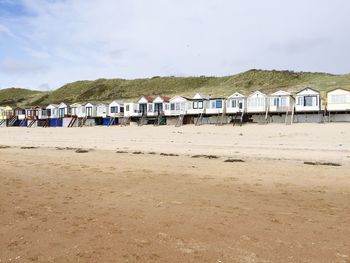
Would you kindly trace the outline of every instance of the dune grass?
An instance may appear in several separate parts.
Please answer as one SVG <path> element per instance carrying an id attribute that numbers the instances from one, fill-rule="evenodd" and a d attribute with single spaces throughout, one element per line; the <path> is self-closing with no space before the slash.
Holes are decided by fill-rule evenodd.
<path id="1" fill-rule="evenodd" d="M 116 99 L 120 99 L 128 101 L 136 100 L 143 95 L 166 95 L 170 96 L 179 95 L 191 97 L 197 92 L 201 92 L 214 97 L 226 97 L 237 91 L 247 95 L 252 92 L 258 90 L 268 94 L 281 89 L 292 92 L 295 92 L 307 86 L 314 88 L 321 91 L 321 95 L 325 98 L 327 91 L 336 88 L 350 88 L 350 74 L 344 75 L 335 75 L 324 73 L 296 72 L 290 71 L 282 71 L 251 70 L 236 75 L 220 77 L 156 77 L 145 79 L 126 80 L 124 79 L 100 79 L 93 81 L 78 81 L 67 84 L 60 88 L 51 92 L 42 92 L 20 89 L 12 89 L 0 90 L 0 105 L 6 104 L 29 105 L 43 105 L 51 103 L 58 103 L 63 101 L 68 103 L 93 101 L 108 102 Z"/>

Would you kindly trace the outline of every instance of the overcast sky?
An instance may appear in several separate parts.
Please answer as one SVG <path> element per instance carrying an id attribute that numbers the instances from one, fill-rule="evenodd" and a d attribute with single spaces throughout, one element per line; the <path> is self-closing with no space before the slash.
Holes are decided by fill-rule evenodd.
<path id="1" fill-rule="evenodd" d="M 296 0 L 292 1 L 270 0 L 97 0 L 0 0 L 0 87 L 23 87 L 35 89 L 55 89 L 68 82 L 85 79 L 110 78 L 135 78 L 172 75 L 179 76 L 213 75 L 218 76 L 234 74 L 253 68 L 327 72 L 332 73 L 350 73 L 350 0 Z"/>

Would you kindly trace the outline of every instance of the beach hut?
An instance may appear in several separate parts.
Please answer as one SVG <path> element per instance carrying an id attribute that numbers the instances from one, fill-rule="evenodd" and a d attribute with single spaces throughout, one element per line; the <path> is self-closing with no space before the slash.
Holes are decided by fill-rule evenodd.
<path id="1" fill-rule="evenodd" d="M 3 109 L 3 118 L 5 121 L 4 120 L 3 125 L 10 126 L 12 126 L 17 120 L 17 119 L 14 115 L 14 111 L 12 107 L 10 106 L 5 106 Z"/>
<path id="2" fill-rule="evenodd" d="M 84 118 L 86 116 L 85 113 L 85 106 L 79 103 L 75 103 L 70 105 L 71 111 L 71 115 L 75 117 L 82 118 Z"/>
<path id="3" fill-rule="evenodd" d="M 62 102 L 62 103 L 59 104 L 58 109 L 58 114 L 59 118 L 70 117 L 71 113 L 71 109 L 68 104 L 66 104 Z"/>
<path id="4" fill-rule="evenodd" d="M 174 125 L 178 127 L 183 125 L 184 124 L 191 123 L 191 116 L 187 116 L 187 111 L 192 108 L 192 103 L 191 99 L 184 97 L 180 96 L 176 96 L 172 98 L 169 101 L 168 107 L 164 110 L 164 114 L 166 117 L 166 121 L 167 125 Z"/>
<path id="5" fill-rule="evenodd" d="M 169 100 L 170 107 L 169 108 L 164 110 L 165 115 L 168 116 L 173 116 L 186 115 L 189 108 L 190 109 L 192 105 L 192 104 L 191 100 L 185 97 L 179 96 L 175 96 Z"/>
<path id="6" fill-rule="evenodd" d="M 321 99 L 320 92 L 314 89 L 310 88 L 304 88 L 296 94 L 295 101 L 296 101 L 295 110 L 297 112 L 319 112 L 321 109 Z"/>
<path id="7" fill-rule="evenodd" d="M 209 98 L 209 100 L 206 109 L 205 113 L 208 115 L 215 115 L 222 114 L 226 113 L 225 104 L 225 99 L 223 98 Z"/>
<path id="8" fill-rule="evenodd" d="M 97 104 L 93 103 L 89 103 L 85 104 L 85 114 L 87 118 L 93 118 L 97 117 Z"/>
<path id="9" fill-rule="evenodd" d="M 192 115 L 200 115 L 205 114 L 205 111 L 208 105 L 209 100 L 210 100 L 209 96 L 207 96 L 201 93 L 196 93 L 194 97 L 191 99 L 192 103 L 191 107 L 192 108 L 188 109 L 187 114 Z"/>
<path id="10" fill-rule="evenodd" d="M 58 109 L 59 105 L 55 104 L 51 104 L 46 107 L 47 113 L 48 118 L 53 119 L 55 119 L 59 117 L 59 114 Z"/>
<path id="11" fill-rule="evenodd" d="M 115 100 L 109 104 L 109 112 L 108 116 L 111 117 L 115 118 L 118 117 L 123 117 L 124 115 L 124 102 Z M 127 109 L 130 110 L 130 107 Z"/>
<path id="12" fill-rule="evenodd" d="M 11 121 L 10 126 L 26 126 L 26 115 L 25 108 L 18 107 L 14 108 L 14 118 L 18 119 L 15 122 Z"/>
<path id="13" fill-rule="evenodd" d="M 26 108 L 25 111 L 26 118 L 29 120 L 33 119 L 38 117 L 38 108 L 41 108 L 37 106 L 36 107 Z"/>
<path id="14" fill-rule="evenodd" d="M 295 104 L 295 100 L 291 93 L 284 91 L 281 90 L 271 94 L 269 97 L 269 112 L 274 113 L 281 113 L 292 112 L 294 108 Z"/>
<path id="15" fill-rule="evenodd" d="M 109 105 L 104 103 L 98 103 L 96 106 L 96 116 L 99 118 L 107 118 L 105 117 L 109 116 Z"/>
<path id="16" fill-rule="evenodd" d="M 153 97 L 149 96 L 144 96 L 140 98 L 138 102 L 137 102 L 139 106 L 139 110 L 140 116 L 144 116 L 151 115 L 153 116 Z"/>
<path id="17" fill-rule="evenodd" d="M 38 126 L 39 116 L 42 109 L 42 108 L 38 106 L 34 106 L 36 107 L 33 107 L 25 109 L 26 118 L 27 122 L 27 124 L 26 126 L 30 128 L 31 127 L 36 127 Z"/>
<path id="18" fill-rule="evenodd" d="M 237 92 L 235 92 L 235 93 L 228 97 L 226 103 L 226 113 L 229 114 L 233 114 L 242 113 L 246 112 L 246 100 L 247 100 L 245 96 Z"/>
<path id="19" fill-rule="evenodd" d="M 140 117 L 141 115 L 140 108 L 138 103 L 124 103 L 124 116 L 129 118 L 132 117 Z"/>
<path id="20" fill-rule="evenodd" d="M 48 114 L 48 111 L 50 111 L 45 108 L 47 107 L 38 107 L 37 110 L 38 121 L 37 122 L 37 126 L 42 127 L 49 127 L 50 122 L 50 118 Z"/>
<path id="21" fill-rule="evenodd" d="M 327 111 L 332 112 L 350 112 L 350 90 L 342 89 L 337 88 L 332 90 L 327 93 Z"/>
<path id="22" fill-rule="evenodd" d="M 164 96 L 157 96 L 153 101 L 153 111 L 149 112 L 148 111 L 148 116 L 162 116 L 166 110 L 169 110 L 170 104 L 169 106 L 170 97 Z"/>
<path id="23" fill-rule="evenodd" d="M 10 106 L 5 106 L 4 109 L 4 118 L 8 120 L 9 120 L 14 117 L 14 112 L 12 107 Z"/>
<path id="24" fill-rule="evenodd" d="M 14 116 L 15 116 L 20 120 L 21 120 L 25 119 L 26 115 L 25 112 L 26 114 L 25 108 L 17 107 L 14 110 Z"/>
<path id="25" fill-rule="evenodd" d="M 268 101 L 267 103 L 268 98 L 265 94 L 259 91 L 257 91 L 252 94 L 248 96 L 247 101 L 247 112 L 250 113 L 266 113 L 268 105 Z"/>
<path id="26" fill-rule="evenodd" d="M 7 126 L 5 114 L 5 107 L 0 106 L 0 127 L 5 127 Z"/>
<path id="27" fill-rule="evenodd" d="M 59 113 L 59 105 L 55 104 L 51 104 L 46 107 L 47 113 L 48 118 L 46 123 L 45 123 L 44 127 L 61 127 L 62 125 L 62 118 L 60 118 Z"/>

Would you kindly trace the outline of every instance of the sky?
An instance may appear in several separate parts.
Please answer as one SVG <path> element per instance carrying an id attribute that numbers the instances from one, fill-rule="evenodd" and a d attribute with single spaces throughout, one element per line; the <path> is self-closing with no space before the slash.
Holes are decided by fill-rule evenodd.
<path id="1" fill-rule="evenodd" d="M 78 80 L 105 78 L 125 78 L 130 79 L 157 76 L 220 76 L 231 75 L 251 69 L 268 69 L 323 72 L 338 74 L 350 73 L 350 0 L 296 0 L 292 1 L 270 0 L 97 0 L 0 0 L 0 88 L 19 87 L 43 90 L 53 90 L 67 83 Z"/>

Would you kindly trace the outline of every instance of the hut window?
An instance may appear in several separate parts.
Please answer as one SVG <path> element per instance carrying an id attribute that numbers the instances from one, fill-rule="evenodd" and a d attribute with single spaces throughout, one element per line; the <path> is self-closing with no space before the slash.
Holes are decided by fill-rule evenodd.
<path id="1" fill-rule="evenodd" d="M 199 102 L 195 101 L 193 103 L 193 109 L 198 109 L 198 103 Z"/>
<path id="2" fill-rule="evenodd" d="M 287 105 L 287 98 L 286 97 L 282 97 L 281 100 L 281 105 L 282 107 L 286 107 Z"/>
<path id="3" fill-rule="evenodd" d="M 126 110 L 127 112 L 130 111 L 130 105 L 126 105 Z"/>
<path id="4" fill-rule="evenodd" d="M 176 103 L 176 109 L 177 111 L 180 110 L 180 103 Z"/>
<path id="5" fill-rule="evenodd" d="M 275 98 L 277 97 L 273 98 L 273 104 L 274 106 L 278 106 L 278 102 L 279 98 Z"/>
<path id="6" fill-rule="evenodd" d="M 153 112 L 153 104 L 149 104 L 148 108 L 148 112 Z"/>
<path id="7" fill-rule="evenodd" d="M 236 108 L 237 106 L 237 101 L 236 100 L 232 100 L 231 103 L 233 108 Z"/>
<path id="8" fill-rule="evenodd" d="M 175 105 L 176 104 L 172 103 L 171 102 L 170 107 L 171 110 L 175 110 Z"/>
<path id="9" fill-rule="evenodd" d="M 216 108 L 216 101 L 212 101 L 211 104 L 211 108 Z"/>
<path id="10" fill-rule="evenodd" d="M 314 101 L 315 96 L 305 96 L 304 99 L 304 106 L 312 106 L 315 104 L 313 103 Z"/>
<path id="11" fill-rule="evenodd" d="M 222 100 L 217 100 L 216 103 L 216 108 L 222 108 Z"/>
<path id="12" fill-rule="evenodd" d="M 347 97 L 350 97 L 350 96 L 338 95 L 334 95 L 330 96 L 330 103 L 337 104 L 345 104 L 347 101 Z M 348 100 L 349 102 L 349 99 Z"/>
<path id="13" fill-rule="evenodd" d="M 302 106 L 303 104 L 303 97 L 298 97 L 298 103 L 297 104 Z"/>
<path id="14" fill-rule="evenodd" d="M 198 104 L 198 109 L 203 109 L 203 101 L 199 101 Z"/>
<path id="15" fill-rule="evenodd" d="M 118 107 L 117 106 L 113 106 L 112 108 L 111 106 L 111 113 L 118 113 Z"/>

